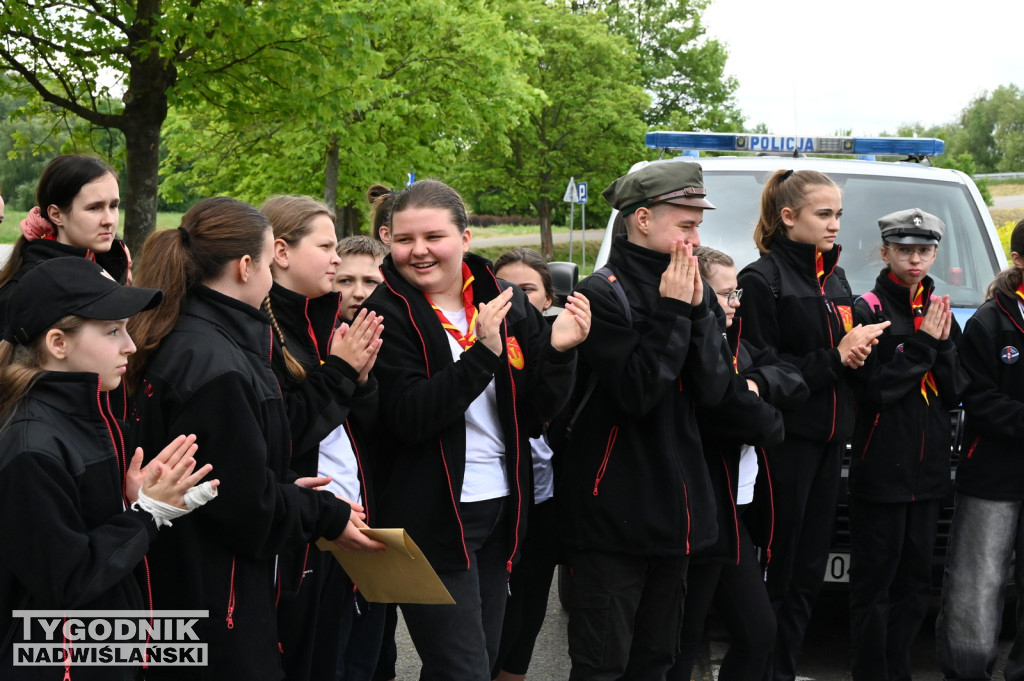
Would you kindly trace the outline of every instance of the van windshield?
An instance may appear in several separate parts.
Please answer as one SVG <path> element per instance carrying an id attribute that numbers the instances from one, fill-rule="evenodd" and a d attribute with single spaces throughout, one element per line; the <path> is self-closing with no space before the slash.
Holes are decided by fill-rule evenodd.
<path id="1" fill-rule="evenodd" d="M 935 282 L 937 294 L 949 294 L 953 307 L 976 308 L 983 302 L 986 289 L 998 270 L 999 264 L 985 237 L 985 225 L 965 186 L 958 183 L 882 176 L 829 173 L 843 191 L 843 213 L 838 241 L 844 249 L 840 260 L 855 296 L 870 290 L 884 264 L 880 255 L 881 242 L 877 221 L 879 217 L 898 210 L 917 207 L 941 218 L 948 228 L 930 273 Z M 724 251 L 735 259 L 738 270 L 759 256 L 752 235 L 760 210 L 759 204 L 763 185 L 771 173 L 757 172 L 704 170 L 705 186 L 717 209 L 706 211 L 700 231 L 702 244 Z"/>

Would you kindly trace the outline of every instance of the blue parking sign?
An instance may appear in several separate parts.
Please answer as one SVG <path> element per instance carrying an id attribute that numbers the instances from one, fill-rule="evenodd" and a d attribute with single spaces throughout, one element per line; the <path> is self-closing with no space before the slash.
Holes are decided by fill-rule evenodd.
<path id="1" fill-rule="evenodd" d="M 582 182 L 577 184 L 577 203 L 582 204 L 587 204 L 588 186 L 586 182 Z"/>

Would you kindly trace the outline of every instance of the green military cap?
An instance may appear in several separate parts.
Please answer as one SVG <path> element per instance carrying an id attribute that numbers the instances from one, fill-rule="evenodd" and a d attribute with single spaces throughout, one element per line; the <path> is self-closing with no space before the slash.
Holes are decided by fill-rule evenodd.
<path id="1" fill-rule="evenodd" d="M 715 209 L 714 205 L 707 201 L 703 182 L 701 166 L 697 163 L 678 161 L 653 162 L 642 168 L 617 179 L 602 193 L 604 197 L 612 207 L 627 215 L 642 207 L 665 203 L 708 209 Z"/>
<path id="2" fill-rule="evenodd" d="M 892 213 L 882 217 L 878 221 L 883 241 L 891 243 L 904 244 L 937 245 L 944 235 L 946 227 L 942 220 L 936 216 L 917 208 L 913 208 Z"/>

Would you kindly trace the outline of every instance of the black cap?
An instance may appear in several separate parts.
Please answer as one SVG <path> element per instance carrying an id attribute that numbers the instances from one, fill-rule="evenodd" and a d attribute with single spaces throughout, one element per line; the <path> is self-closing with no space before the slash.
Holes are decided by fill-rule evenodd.
<path id="1" fill-rule="evenodd" d="M 917 208 L 913 208 L 892 213 L 882 217 L 878 221 L 883 241 L 900 244 L 937 245 L 943 237 L 946 228 L 942 220 L 936 216 Z"/>
<path id="2" fill-rule="evenodd" d="M 715 209 L 714 205 L 707 201 L 702 178 L 702 169 L 699 164 L 691 162 L 670 161 L 668 162 L 653 162 L 642 168 L 617 179 L 602 193 L 605 198 L 612 207 L 627 215 L 642 207 L 665 203 L 669 203 L 707 209 Z"/>
<path id="3" fill-rule="evenodd" d="M 116 320 L 123 319 L 158 305 L 162 299 L 162 292 L 157 289 L 121 286 L 101 267 L 92 261 L 79 257 L 61 257 L 42 262 L 27 273 L 17 282 L 8 303 L 9 340 L 26 345 L 65 316 L 74 315 L 87 319 L 102 320 Z"/>

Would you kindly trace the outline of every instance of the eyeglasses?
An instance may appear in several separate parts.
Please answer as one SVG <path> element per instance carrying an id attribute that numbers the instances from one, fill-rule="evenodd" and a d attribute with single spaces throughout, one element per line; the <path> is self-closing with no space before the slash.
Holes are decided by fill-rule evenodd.
<path id="1" fill-rule="evenodd" d="M 936 256 L 937 248 L 933 245 L 927 245 L 914 247 L 908 246 L 893 246 L 891 245 L 886 247 L 898 260 L 908 260 L 915 254 L 923 261 L 931 260 Z"/>
<path id="2" fill-rule="evenodd" d="M 726 300 L 727 304 L 732 304 L 740 302 L 743 292 L 743 288 L 738 288 L 731 291 L 720 292 L 716 291 L 716 295 Z"/>

